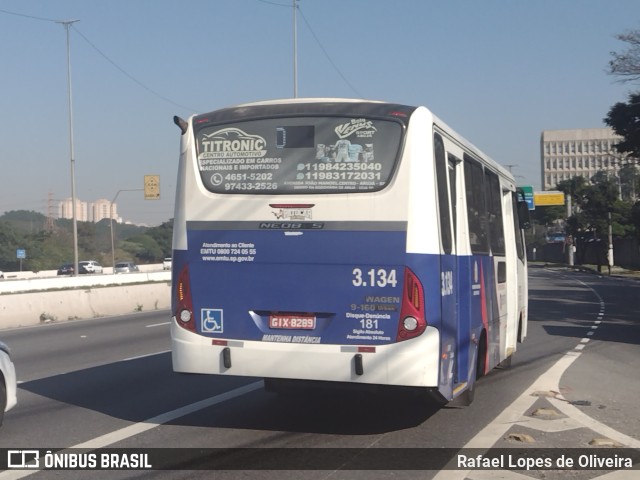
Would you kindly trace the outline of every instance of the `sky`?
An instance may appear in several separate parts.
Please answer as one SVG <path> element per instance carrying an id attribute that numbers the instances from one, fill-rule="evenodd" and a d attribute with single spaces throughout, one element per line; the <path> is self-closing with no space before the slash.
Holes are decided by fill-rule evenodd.
<path id="1" fill-rule="evenodd" d="M 172 119 L 247 102 L 294 97 L 294 48 L 297 44 L 297 97 L 351 97 L 425 106 L 496 161 L 510 167 L 518 183 L 540 189 L 540 137 L 543 130 L 605 127 L 603 120 L 614 103 L 624 102 L 637 85 L 619 83 L 605 72 L 612 52 L 622 52 L 628 47 L 615 36 L 640 27 L 639 0 L 298 0 L 295 43 L 292 0 L 0 0 L 0 211 L 32 210 L 47 214 L 50 206 L 72 195 L 66 29 L 59 21 L 79 20 L 69 28 L 72 97 L 74 169 L 77 199 L 88 202 L 117 199 L 118 214 L 126 221 L 153 226 L 173 218 L 180 133 Z M 143 200 L 144 175 L 160 175 L 160 200 Z"/>

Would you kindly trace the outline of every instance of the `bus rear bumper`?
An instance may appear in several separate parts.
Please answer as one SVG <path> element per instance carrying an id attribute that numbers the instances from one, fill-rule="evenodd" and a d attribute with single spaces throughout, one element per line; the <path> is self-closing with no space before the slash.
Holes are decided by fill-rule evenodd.
<path id="1" fill-rule="evenodd" d="M 171 328 L 173 368 L 175 372 L 310 380 L 421 387 L 438 387 L 440 344 L 439 331 L 433 327 L 427 327 L 426 331 L 417 338 L 392 344 L 369 346 L 363 349 L 355 345 L 327 345 L 231 340 L 222 341 L 201 336 L 183 329 L 173 319 Z"/>

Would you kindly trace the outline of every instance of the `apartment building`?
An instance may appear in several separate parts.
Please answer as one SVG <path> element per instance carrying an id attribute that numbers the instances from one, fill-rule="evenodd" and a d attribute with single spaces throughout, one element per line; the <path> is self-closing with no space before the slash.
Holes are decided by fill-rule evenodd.
<path id="1" fill-rule="evenodd" d="M 617 175 L 622 163 L 623 156 L 616 151 L 614 145 L 622 139 L 609 128 L 594 128 L 592 129 L 548 130 L 543 131 L 541 137 L 541 184 L 543 190 L 554 190 L 559 182 L 570 179 L 576 176 L 582 176 L 588 180 L 599 171 L 603 170 Z"/>
<path id="2" fill-rule="evenodd" d="M 76 217 L 78 221 L 91 222 L 98 222 L 103 219 L 112 217 L 116 222 L 122 222 L 122 219 L 118 217 L 116 203 L 111 204 L 110 200 L 104 199 L 100 199 L 93 202 L 86 202 L 76 199 Z M 58 203 L 58 218 L 73 219 L 73 214 L 72 209 L 73 203 L 70 197 Z"/>

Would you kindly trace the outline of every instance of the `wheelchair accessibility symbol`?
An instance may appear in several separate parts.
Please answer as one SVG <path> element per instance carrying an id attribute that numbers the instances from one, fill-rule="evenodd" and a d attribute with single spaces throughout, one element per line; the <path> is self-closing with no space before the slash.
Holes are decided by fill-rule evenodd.
<path id="1" fill-rule="evenodd" d="M 209 333 L 223 333 L 223 310 L 219 309 L 201 309 L 201 331 Z"/>

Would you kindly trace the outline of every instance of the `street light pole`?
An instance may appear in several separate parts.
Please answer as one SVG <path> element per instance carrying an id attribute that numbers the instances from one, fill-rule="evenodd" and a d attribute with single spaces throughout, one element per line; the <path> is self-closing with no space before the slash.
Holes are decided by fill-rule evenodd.
<path id="1" fill-rule="evenodd" d="M 66 32 L 67 61 L 68 95 L 69 136 L 70 150 L 71 187 L 72 195 L 72 213 L 73 235 L 74 263 L 74 268 L 73 275 L 75 276 L 79 274 L 78 255 L 78 243 L 77 220 L 77 202 L 75 182 L 75 165 L 74 150 L 73 127 L 72 93 L 71 78 L 70 43 L 69 27 L 80 20 L 59 21 L 65 28 Z"/>
<path id="2" fill-rule="evenodd" d="M 294 80 L 294 98 L 298 98 L 298 90 L 297 67 L 297 6 L 297 0 L 293 0 L 293 45 L 293 58 Z"/>

